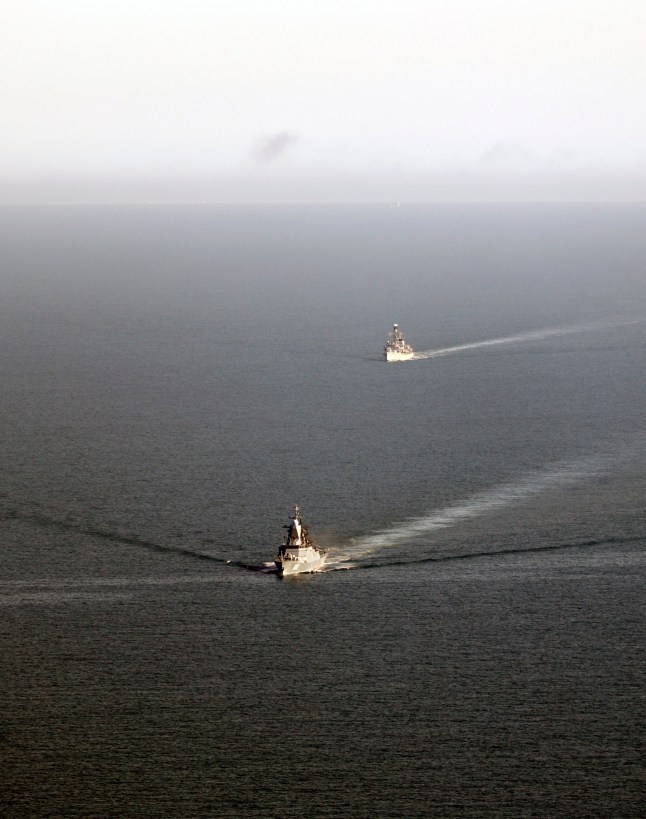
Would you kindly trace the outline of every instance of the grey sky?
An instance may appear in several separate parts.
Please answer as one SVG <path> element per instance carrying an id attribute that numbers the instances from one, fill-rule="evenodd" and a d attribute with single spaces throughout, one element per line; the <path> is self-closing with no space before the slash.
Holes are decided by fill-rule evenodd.
<path id="1" fill-rule="evenodd" d="M 646 59 L 646 3 L 641 0 L 332 0 L 321 3 L 305 0 L 113 0 L 0 0 L 0 201 L 403 201 L 540 199 L 646 199 Z"/>

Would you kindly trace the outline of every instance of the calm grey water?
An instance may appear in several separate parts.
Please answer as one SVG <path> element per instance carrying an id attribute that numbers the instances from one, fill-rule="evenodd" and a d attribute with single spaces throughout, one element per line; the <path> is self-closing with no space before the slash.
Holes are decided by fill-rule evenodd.
<path id="1" fill-rule="evenodd" d="M 646 441 L 646 206 L 529 206 L 46 208 L 0 210 L 1 471 L 0 496 L 1 729 L 0 806 L 4 817 L 634 817 L 643 815 L 644 617 Z M 329 554 L 329 572 L 286 580 L 248 569 L 272 560 L 294 501 Z M 506 343 L 470 347 L 423 360 L 387 365 L 378 357 L 393 320 L 418 351 L 432 351 L 517 335 Z"/>

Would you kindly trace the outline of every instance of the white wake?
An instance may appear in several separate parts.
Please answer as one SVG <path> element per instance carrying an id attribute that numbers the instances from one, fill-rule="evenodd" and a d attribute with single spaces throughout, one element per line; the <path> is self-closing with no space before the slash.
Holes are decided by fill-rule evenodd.
<path id="1" fill-rule="evenodd" d="M 420 537 L 454 526 L 464 521 L 481 517 L 499 510 L 516 506 L 548 491 L 562 489 L 606 473 L 616 467 L 625 457 L 615 452 L 611 454 L 601 454 L 555 465 L 547 470 L 522 476 L 517 481 L 505 483 L 477 493 L 471 497 L 438 510 L 433 510 L 423 515 L 405 520 L 352 540 L 334 555 L 335 561 L 340 562 L 356 560 L 370 554 L 401 543 L 413 541 Z"/>
<path id="2" fill-rule="evenodd" d="M 489 347 L 545 340 L 549 338 L 566 336 L 580 333 L 631 325 L 644 322 L 644 317 L 639 319 L 590 323 L 554 328 L 546 328 L 513 335 L 462 344 L 449 347 L 416 352 L 410 360 L 426 360 L 471 350 L 482 349 Z"/>

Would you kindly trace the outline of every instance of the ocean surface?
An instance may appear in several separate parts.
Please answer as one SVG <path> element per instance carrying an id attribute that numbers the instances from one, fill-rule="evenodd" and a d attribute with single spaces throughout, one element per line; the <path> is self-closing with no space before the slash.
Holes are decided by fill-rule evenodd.
<path id="1" fill-rule="evenodd" d="M 0 814 L 4 817 L 331 817 L 636 817 L 644 815 L 646 480 L 646 205 L 404 205 L 331 207 L 66 207 L 0 209 L 0 646 Z M 329 557 L 326 572 L 283 580 L 269 571 L 294 502 Z M 414 361 L 385 364 L 380 353 L 394 321 L 419 354 Z"/>

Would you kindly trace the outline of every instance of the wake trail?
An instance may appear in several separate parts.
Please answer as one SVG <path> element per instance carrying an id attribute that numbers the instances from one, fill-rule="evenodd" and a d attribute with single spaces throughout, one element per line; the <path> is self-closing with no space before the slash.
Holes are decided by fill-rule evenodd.
<path id="1" fill-rule="evenodd" d="M 112 604 L 140 599 L 142 591 L 169 588 L 182 588 L 215 584 L 223 581 L 222 573 L 197 574 L 158 576 L 145 576 L 89 577 L 58 579 L 46 579 L 42 578 L 0 581 L 0 607 L 37 606 L 65 605 L 69 604 L 106 603 Z"/>
<path id="2" fill-rule="evenodd" d="M 43 578 L 8 580 L 0 580 L 0 593 L 8 591 L 41 589 L 52 590 L 65 590 L 95 588 L 126 588 L 201 585 L 211 584 L 220 582 L 220 574 L 175 574 L 162 576 L 114 576 L 110 577 L 96 576 L 65 578 Z"/>
<path id="3" fill-rule="evenodd" d="M 23 514 L 13 510 L 0 515 L 0 521 L 18 520 L 32 524 L 40 527 L 73 532 L 110 541 L 115 543 L 129 545 L 157 552 L 168 553 L 183 555 L 196 559 L 224 564 L 230 562 L 225 559 L 184 547 L 167 545 L 95 527 L 86 527 L 77 524 L 69 523 L 42 515 L 32 514 Z"/>
<path id="4" fill-rule="evenodd" d="M 554 465 L 543 471 L 522 476 L 516 481 L 505 483 L 477 493 L 470 498 L 429 513 L 398 522 L 369 534 L 357 538 L 335 552 L 334 559 L 335 563 L 351 562 L 379 551 L 418 539 L 455 526 L 463 522 L 479 518 L 491 513 L 520 505 L 549 491 L 561 490 L 602 475 L 639 456 L 646 446 L 646 441 L 633 441 L 630 445 L 609 453 L 602 453 Z"/>
<path id="5" fill-rule="evenodd" d="M 541 329 L 518 334 L 462 344 L 449 347 L 416 352 L 410 360 L 427 360 L 472 350 L 483 349 L 490 347 L 545 340 L 551 338 L 567 336 L 575 334 L 638 324 L 645 322 L 646 318 L 628 320 L 600 322 Z"/>
<path id="6" fill-rule="evenodd" d="M 416 559 L 385 560 L 342 566 L 331 565 L 326 571 L 335 571 L 351 569 L 356 570 L 369 570 L 390 567 L 415 565 L 431 563 L 443 563 L 481 558 L 549 552 L 553 552 L 591 548 L 599 546 L 616 545 L 622 545 L 646 541 L 646 534 L 632 537 L 612 537 L 568 543 L 562 543 L 532 547 L 477 551 L 450 555 L 428 556 Z"/>

